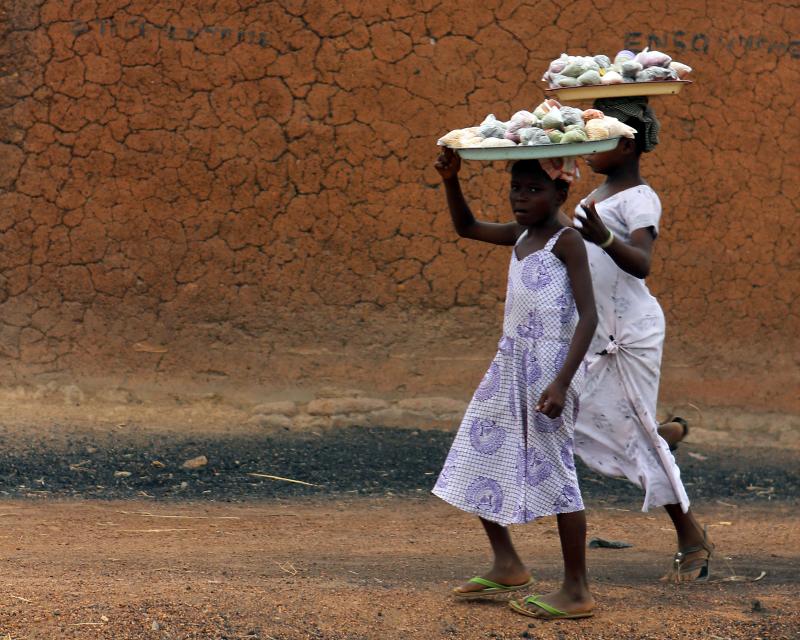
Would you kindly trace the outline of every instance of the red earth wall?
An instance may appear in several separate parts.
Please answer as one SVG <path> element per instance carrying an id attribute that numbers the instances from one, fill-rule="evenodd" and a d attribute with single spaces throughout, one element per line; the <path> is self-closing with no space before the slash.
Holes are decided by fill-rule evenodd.
<path id="1" fill-rule="evenodd" d="M 562 53 L 609 53 L 652 44 L 695 68 L 693 85 L 683 95 L 654 102 L 663 122 L 662 143 L 643 163 L 646 176 L 661 196 L 665 212 L 650 285 L 665 309 L 668 325 L 662 392 L 666 400 L 800 412 L 798 381 L 800 194 L 797 111 L 800 80 L 800 13 L 795 2 L 543 2 L 321 1 L 21 0 L 6 3 L 0 84 L 0 382 L 91 377 L 115 383 L 247 384 L 273 389 L 308 388 L 333 382 L 398 395 L 449 393 L 467 397 L 480 378 L 499 338 L 508 251 L 455 238 L 434 169 L 435 139 L 449 129 L 478 122 L 490 111 L 502 118 L 542 100 L 540 77 L 550 59 Z M 464 189 L 483 217 L 507 219 L 502 168 L 466 163 Z M 573 190 L 572 201 L 599 182 L 587 169 Z"/>

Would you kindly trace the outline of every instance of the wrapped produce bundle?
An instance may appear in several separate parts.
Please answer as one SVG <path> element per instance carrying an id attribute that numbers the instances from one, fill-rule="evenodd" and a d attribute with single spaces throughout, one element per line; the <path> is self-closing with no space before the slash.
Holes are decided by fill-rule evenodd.
<path id="1" fill-rule="evenodd" d="M 499 121 L 496 118 L 493 114 L 489 114 L 484 120 L 479 127 L 479 134 L 485 138 L 504 138 L 507 128 L 507 124 Z"/>
<path id="2" fill-rule="evenodd" d="M 628 60 L 623 63 L 620 68 L 621 73 L 624 78 L 635 78 L 637 74 L 641 72 L 644 68 L 641 63 L 634 59 L 635 60 Z"/>
<path id="3" fill-rule="evenodd" d="M 649 67 L 636 74 L 636 81 L 639 82 L 660 81 L 677 80 L 678 76 L 676 72 L 670 68 L 656 67 Z"/>
<path id="4" fill-rule="evenodd" d="M 520 144 L 527 146 L 532 146 L 544 144 L 551 144 L 551 140 L 547 134 L 543 129 L 536 127 L 532 127 L 520 130 Z"/>
<path id="5" fill-rule="evenodd" d="M 578 79 L 579 84 L 584 85 L 595 85 L 601 83 L 601 76 L 598 70 L 589 70 L 582 74 Z"/>
<path id="6" fill-rule="evenodd" d="M 482 140 L 477 146 L 483 148 L 506 147 L 511 147 L 516 146 L 516 143 L 510 140 L 492 137 Z"/>
<path id="7" fill-rule="evenodd" d="M 602 55 L 597 55 L 593 57 L 593 58 L 598 65 L 598 67 L 602 69 L 606 69 L 611 66 L 611 62 L 608 56 Z"/>
<path id="8" fill-rule="evenodd" d="M 560 104 L 556 100 L 552 99 L 547 99 L 535 108 L 533 114 L 540 120 L 551 110 L 555 108 L 560 108 Z"/>
<path id="9" fill-rule="evenodd" d="M 591 108 L 583 111 L 582 120 L 586 122 L 592 119 L 599 118 L 603 118 L 604 116 L 603 112 L 597 109 Z"/>
<path id="10" fill-rule="evenodd" d="M 560 109 L 555 108 L 547 112 L 543 117 L 541 121 L 543 129 L 562 129 L 564 126 L 564 119 Z"/>
<path id="11" fill-rule="evenodd" d="M 564 125 L 567 126 L 574 124 L 578 124 L 583 122 L 583 111 L 577 108 L 566 106 L 562 106 L 560 110 L 561 112 Z"/>
<path id="12" fill-rule="evenodd" d="M 684 79 L 692 71 L 691 67 L 685 64 L 675 61 L 670 62 L 670 69 L 674 70 L 678 76 L 679 79 Z"/>
<path id="13" fill-rule="evenodd" d="M 609 116 L 605 116 L 603 120 L 608 127 L 608 137 L 612 138 L 621 137 L 626 137 L 632 140 L 635 136 L 636 132 L 634 128 L 622 122 L 617 118 Z"/>
<path id="14" fill-rule="evenodd" d="M 647 47 L 643 51 L 636 55 L 635 60 L 641 64 L 643 68 L 657 67 L 668 68 L 670 63 L 672 62 L 672 58 L 666 54 L 656 51 L 650 51 Z"/>
<path id="15" fill-rule="evenodd" d="M 581 86 L 580 85 L 579 79 L 566 76 L 558 76 L 554 80 L 555 85 L 562 88 Z"/>
<path id="16" fill-rule="evenodd" d="M 629 60 L 633 60 L 636 55 L 634 52 L 627 50 L 622 50 L 616 54 L 614 59 L 613 66 L 616 69 L 620 69 L 623 63 Z"/>
<path id="17" fill-rule="evenodd" d="M 438 140 L 438 145 L 456 148 L 462 146 L 463 141 L 467 139 L 476 137 L 478 133 L 479 127 L 470 127 L 472 128 L 457 129 L 450 132 Z"/>
<path id="18" fill-rule="evenodd" d="M 560 142 L 560 144 L 574 143 L 579 142 L 584 142 L 589 140 L 588 136 L 584 130 L 579 128 L 577 128 L 566 132 L 565 132 Z"/>
<path id="19" fill-rule="evenodd" d="M 623 76 L 617 71 L 611 70 L 606 73 L 601 79 L 601 84 L 606 85 L 616 84 L 620 84 L 624 82 Z"/>
<path id="20" fill-rule="evenodd" d="M 592 119 L 587 122 L 585 128 L 585 133 L 589 140 L 605 139 L 609 137 L 609 127 L 605 122 L 605 118 L 599 119 Z"/>
<path id="21" fill-rule="evenodd" d="M 506 132 L 504 137 L 516 143 L 520 143 L 520 137 L 519 133 L 522 129 L 538 125 L 540 121 L 533 113 L 526 111 L 517 111 L 512 117 L 507 124 Z"/>

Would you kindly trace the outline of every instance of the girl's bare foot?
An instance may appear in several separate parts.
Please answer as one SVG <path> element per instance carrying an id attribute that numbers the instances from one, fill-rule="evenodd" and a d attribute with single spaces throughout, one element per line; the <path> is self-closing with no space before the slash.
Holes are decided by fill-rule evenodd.
<path id="1" fill-rule="evenodd" d="M 487 572 L 480 575 L 483 579 L 505 586 L 514 586 L 525 585 L 531 581 L 531 573 L 522 564 L 505 566 L 495 565 Z M 464 594 L 480 592 L 486 590 L 487 586 L 472 582 L 467 582 L 454 589 L 454 593 Z"/>
<path id="2" fill-rule="evenodd" d="M 683 418 L 675 417 L 659 425 L 658 429 L 658 433 L 667 443 L 670 449 L 674 451 L 677 446 L 686 436 L 688 432 L 688 423 Z"/>
<path id="3" fill-rule="evenodd" d="M 531 581 L 531 574 L 525 567 L 514 548 L 508 528 L 480 517 L 481 522 L 484 527 L 493 550 L 493 565 L 489 572 L 482 574 L 479 578 L 501 585 L 510 587 L 525 586 Z M 503 592 L 496 588 L 475 582 L 468 582 L 453 590 L 454 594 L 458 597 L 478 597 L 483 590 L 489 595 Z"/>

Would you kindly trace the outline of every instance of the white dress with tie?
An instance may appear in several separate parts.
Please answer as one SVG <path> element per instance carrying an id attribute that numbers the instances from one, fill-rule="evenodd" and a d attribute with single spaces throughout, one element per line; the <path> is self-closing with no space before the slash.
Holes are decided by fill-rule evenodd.
<path id="1" fill-rule="evenodd" d="M 679 503 L 685 512 L 689 506 L 689 501 L 673 456 L 667 444 L 657 433 L 656 407 L 660 375 L 660 365 L 665 332 L 665 319 L 659 303 L 650 293 L 644 280 L 628 274 L 618 267 L 608 254 L 595 244 L 586 243 L 598 315 L 598 326 L 587 356 L 588 368 L 574 433 L 574 452 L 591 468 L 605 475 L 625 477 L 645 490 L 643 509 Z M 627 242 L 635 229 L 652 228 L 657 235 L 661 211 L 660 201 L 654 190 L 646 185 L 640 185 L 617 193 L 595 205 L 605 225 L 619 238 Z"/>

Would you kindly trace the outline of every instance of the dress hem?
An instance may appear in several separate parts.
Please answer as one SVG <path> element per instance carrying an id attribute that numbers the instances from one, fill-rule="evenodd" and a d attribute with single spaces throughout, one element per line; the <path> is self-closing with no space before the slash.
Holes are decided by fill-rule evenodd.
<path id="1" fill-rule="evenodd" d="M 528 524 L 541 518 L 562 514 L 581 512 L 585 510 L 585 506 L 581 502 L 579 508 L 562 510 L 539 514 L 528 520 L 515 520 L 503 521 L 492 516 L 492 515 L 470 507 L 462 503 L 458 503 L 438 493 L 434 487 L 430 492 L 448 504 L 464 512 L 476 515 L 485 520 L 490 521 L 505 527 L 512 525 Z"/>
<path id="2" fill-rule="evenodd" d="M 646 497 L 641 509 L 642 512 L 647 513 L 652 509 L 655 509 L 675 504 L 679 505 L 683 513 L 688 513 L 691 504 L 689 500 L 683 501 L 677 500 L 670 502 L 665 502 L 659 501 L 649 502 Z"/>

